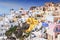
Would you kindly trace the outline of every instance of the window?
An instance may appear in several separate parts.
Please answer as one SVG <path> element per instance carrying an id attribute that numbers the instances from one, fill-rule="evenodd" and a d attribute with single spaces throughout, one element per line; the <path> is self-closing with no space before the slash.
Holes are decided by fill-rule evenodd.
<path id="1" fill-rule="evenodd" d="M 56 32 L 60 32 L 60 25 L 56 25 L 54 32 L 55 31 Z"/>
<path id="2" fill-rule="evenodd" d="M 21 13 L 22 13 L 22 11 L 18 11 Z"/>
<path id="3" fill-rule="evenodd" d="M 4 26 L 2 25 L 1 25 L 2 27 Z"/>

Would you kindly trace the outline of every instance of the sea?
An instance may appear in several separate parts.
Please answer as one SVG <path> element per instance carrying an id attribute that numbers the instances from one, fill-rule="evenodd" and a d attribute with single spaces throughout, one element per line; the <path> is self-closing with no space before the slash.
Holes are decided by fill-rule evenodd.
<path id="1" fill-rule="evenodd" d="M 8 15 L 10 14 L 2 14 L 4 13 L 0 14 L 0 16 Z"/>

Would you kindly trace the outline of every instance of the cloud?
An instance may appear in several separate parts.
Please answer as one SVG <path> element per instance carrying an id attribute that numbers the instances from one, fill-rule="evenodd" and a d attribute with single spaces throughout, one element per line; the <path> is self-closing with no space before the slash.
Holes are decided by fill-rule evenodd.
<path id="1" fill-rule="evenodd" d="M 11 3 L 5 2 L 0 2 L 0 5 L 10 8 L 12 8 L 16 7 L 16 8 L 21 6 L 15 3 Z"/>

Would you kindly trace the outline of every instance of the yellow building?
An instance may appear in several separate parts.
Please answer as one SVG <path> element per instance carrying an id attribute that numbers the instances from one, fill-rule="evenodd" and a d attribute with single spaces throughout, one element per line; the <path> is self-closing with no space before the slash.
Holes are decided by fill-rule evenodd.
<path id="1" fill-rule="evenodd" d="M 17 18 L 16 18 L 11 19 L 15 22 L 19 19 Z"/>
<path id="2" fill-rule="evenodd" d="M 28 18 L 26 22 L 29 24 L 30 24 L 29 30 L 28 28 L 26 31 L 27 32 L 31 32 L 36 25 L 38 24 L 38 20 L 37 20 L 33 18 Z"/>

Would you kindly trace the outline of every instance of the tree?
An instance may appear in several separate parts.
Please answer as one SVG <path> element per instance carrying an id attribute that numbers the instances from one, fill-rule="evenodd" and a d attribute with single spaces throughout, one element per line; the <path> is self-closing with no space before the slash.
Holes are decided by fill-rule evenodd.
<path id="1" fill-rule="evenodd" d="M 17 26 L 13 26 L 15 27 L 11 27 L 8 31 L 6 31 L 5 35 L 7 36 L 11 36 L 14 31 L 15 33 Z"/>
<path id="2" fill-rule="evenodd" d="M 8 37 L 11 37 L 12 35 L 12 33 L 14 33 L 16 37 L 17 38 L 21 40 L 24 40 L 24 38 L 29 36 L 29 33 L 27 33 L 24 31 L 28 29 L 30 25 L 26 23 L 23 23 L 23 26 L 21 28 L 20 25 L 12 27 L 7 31 L 6 31 L 5 35 Z M 22 34 L 25 33 L 25 35 Z"/>

